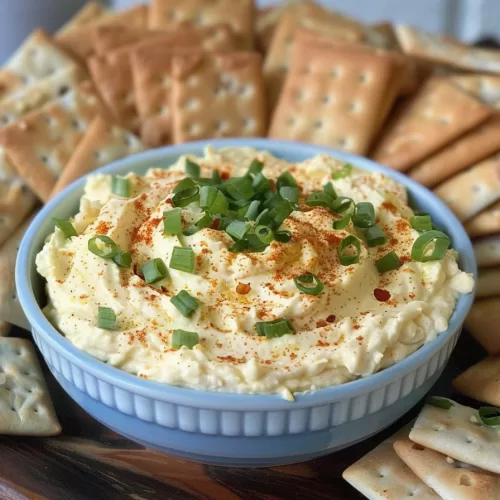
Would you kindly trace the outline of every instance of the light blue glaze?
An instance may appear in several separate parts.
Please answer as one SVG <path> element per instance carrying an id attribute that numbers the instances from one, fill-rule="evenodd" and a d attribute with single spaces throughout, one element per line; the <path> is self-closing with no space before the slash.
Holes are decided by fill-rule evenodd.
<path id="1" fill-rule="evenodd" d="M 44 300 L 43 284 L 35 269 L 35 256 L 40 250 L 47 235 L 53 231 L 52 217 L 66 217 L 76 213 L 85 181 L 81 179 L 60 193 L 41 210 L 27 231 L 20 248 L 16 265 L 16 283 L 20 302 L 33 329 L 35 339 L 51 369 L 68 393 L 90 413 L 120 433 L 154 447 L 209 462 L 239 465 L 268 465 L 294 461 L 321 455 L 353 443 L 385 427 L 413 406 L 425 393 L 440 372 L 455 343 L 462 324 L 473 300 L 473 294 L 461 297 L 450 320 L 448 330 L 401 362 L 374 375 L 338 386 L 298 395 L 294 404 L 273 395 L 251 395 L 207 392 L 181 388 L 139 378 L 101 362 L 75 347 L 53 328 L 41 311 L 37 299 Z M 149 151 L 115 162 L 99 171 L 104 173 L 125 174 L 130 171 L 143 175 L 150 167 L 168 167 L 184 154 L 201 154 L 208 143 L 216 148 L 248 146 L 263 150 L 290 161 L 298 162 L 320 153 L 331 154 L 362 169 L 382 172 L 407 187 L 411 197 L 420 209 L 431 214 L 434 222 L 450 235 L 453 246 L 460 254 L 460 268 L 476 275 L 476 265 L 471 243 L 462 226 L 450 210 L 428 190 L 402 174 L 378 165 L 366 159 L 322 147 L 263 139 L 227 139 L 191 143 Z M 331 439 L 317 442 L 312 438 L 320 431 L 330 435 Z M 272 457 L 267 456 L 264 450 L 273 445 Z M 155 426 L 153 435 L 144 426 Z"/>

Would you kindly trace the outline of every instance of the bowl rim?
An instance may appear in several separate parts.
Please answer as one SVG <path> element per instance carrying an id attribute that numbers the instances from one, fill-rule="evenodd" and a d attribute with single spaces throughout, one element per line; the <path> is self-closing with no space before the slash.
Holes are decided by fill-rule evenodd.
<path id="1" fill-rule="evenodd" d="M 198 407 L 224 409 L 274 410 L 316 406 L 344 399 L 349 399 L 375 390 L 401 378 L 426 363 L 434 353 L 438 352 L 461 327 L 474 299 L 474 292 L 460 297 L 448 325 L 448 329 L 407 357 L 391 366 L 373 374 L 339 385 L 322 388 L 314 391 L 295 394 L 295 402 L 292 406 L 278 394 L 253 394 L 209 391 L 176 386 L 161 382 L 143 379 L 101 361 L 76 347 L 52 326 L 43 313 L 34 295 L 30 275 L 31 266 L 30 249 L 36 236 L 45 220 L 61 202 L 83 188 L 87 175 L 64 189 L 41 209 L 29 226 L 22 240 L 17 257 L 15 273 L 18 297 L 22 308 L 33 330 L 42 335 L 52 348 L 65 353 L 65 357 L 77 366 L 110 384 L 143 396 L 157 400 L 192 406 L 195 397 Z M 383 173 L 423 197 L 428 198 L 443 214 L 447 221 L 446 230 L 451 229 L 461 241 L 462 250 L 460 256 L 465 268 L 477 278 L 477 267 L 471 242 L 463 227 L 451 210 L 429 190 L 403 174 L 385 167 L 365 158 L 326 147 L 294 142 L 259 138 L 249 139 L 217 139 L 192 142 L 145 151 L 112 163 L 88 174 L 103 173 L 108 174 L 127 169 L 133 170 L 138 162 L 151 161 L 152 166 L 166 157 L 173 158 L 199 151 L 209 146 L 219 149 L 230 147 L 251 147 L 259 150 L 280 151 L 284 154 L 312 157 L 317 154 L 326 154 L 334 156 L 359 168 Z"/>

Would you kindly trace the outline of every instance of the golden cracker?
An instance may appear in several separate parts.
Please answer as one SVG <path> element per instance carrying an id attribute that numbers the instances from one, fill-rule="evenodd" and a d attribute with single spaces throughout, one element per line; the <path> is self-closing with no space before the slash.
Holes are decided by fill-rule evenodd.
<path id="1" fill-rule="evenodd" d="M 468 235 L 473 238 L 490 235 L 496 233 L 500 233 L 500 202 L 497 202 L 467 221 L 464 225 Z"/>

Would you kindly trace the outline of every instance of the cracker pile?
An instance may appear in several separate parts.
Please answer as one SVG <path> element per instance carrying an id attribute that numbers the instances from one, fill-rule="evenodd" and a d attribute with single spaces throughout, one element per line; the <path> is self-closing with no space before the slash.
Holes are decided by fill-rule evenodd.
<path id="1" fill-rule="evenodd" d="M 399 500 L 403 498 L 412 497 L 420 499 L 471 500 L 500 499 L 500 426 L 491 425 L 491 420 L 481 418 L 481 410 L 474 409 L 443 398 L 430 398 L 429 402 L 424 405 L 416 421 L 398 432 L 345 470 L 343 474 L 344 479 L 369 499 Z"/>
<path id="2" fill-rule="evenodd" d="M 370 26 L 309 0 L 287 0 L 267 9 L 256 9 L 254 0 L 155 0 L 120 12 L 109 11 L 98 2 L 90 1 L 53 36 L 36 29 L 0 69 L 0 261 L 13 245 L 5 242 L 40 205 L 46 202 L 71 182 L 106 163 L 146 149 L 194 140 L 222 137 L 268 137 L 323 145 L 369 157 L 392 168 L 402 171 L 431 189 L 446 202 L 464 224 L 472 239 L 481 269 L 477 300 L 466 326 L 492 356 L 500 355 L 500 332 L 492 319 L 500 315 L 500 238 L 500 50 L 472 48 L 451 38 L 427 34 L 407 25 L 384 23 Z M 0 286 L 4 291 L 12 279 L 1 279 Z"/>

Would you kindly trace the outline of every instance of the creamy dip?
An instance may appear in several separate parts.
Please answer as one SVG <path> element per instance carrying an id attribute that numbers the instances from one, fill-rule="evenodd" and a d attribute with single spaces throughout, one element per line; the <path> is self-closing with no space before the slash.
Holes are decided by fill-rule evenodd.
<path id="1" fill-rule="evenodd" d="M 186 156 L 168 169 L 152 168 L 143 178 L 131 173 L 127 177 L 132 191 L 127 199 L 111 193 L 112 176 L 96 174 L 88 179 L 78 212 L 71 221 L 78 235 L 67 239 L 59 227 L 50 235 L 36 260 L 38 271 L 47 281 L 48 304 L 43 311 L 55 327 L 77 347 L 104 362 L 146 379 L 203 390 L 245 393 L 278 393 L 291 400 L 295 392 L 310 391 L 367 376 L 402 360 L 446 329 L 459 295 L 473 291 L 473 277 L 459 270 L 456 251 L 449 249 L 441 260 L 418 262 L 411 258 L 412 247 L 419 234 L 408 221 L 412 214 L 404 187 L 380 173 L 346 169 L 342 162 L 324 154 L 294 165 L 267 153 L 248 149 L 206 150 L 204 157 L 189 157 L 201 167 L 201 177 L 210 177 L 215 168 L 223 179 L 245 175 L 252 160 L 264 162 L 263 174 L 272 181 L 288 170 L 300 187 L 299 207 L 279 227 L 292 233 L 290 242 L 272 241 L 263 252 L 228 251 L 235 241 L 215 223 L 189 236 L 164 234 L 163 214 L 173 209 L 173 189 L 185 177 Z M 333 229 L 333 222 L 344 217 L 324 207 L 310 207 L 304 202 L 312 192 L 321 191 L 329 181 L 338 195 L 373 204 L 377 223 L 388 239 L 384 245 L 369 247 L 351 221 L 344 229 Z M 168 267 L 174 247 L 190 247 L 195 253 L 195 270 L 191 273 L 170 268 L 165 279 L 147 285 L 141 272 L 143 263 L 159 257 Z M 89 251 L 87 242 L 97 235 L 106 235 L 132 256 L 131 268 L 124 268 Z M 277 338 L 257 335 L 256 323 L 286 318 L 294 331 Z M 338 245 L 352 233 L 360 240 L 359 262 L 342 266 Z M 184 316 L 169 299 L 183 290 L 201 302 L 191 316 Z M 306 273 L 313 273 L 325 287 L 317 296 L 301 292 L 293 279 Z M 173 331 L 180 329 L 198 334 L 198 344 L 174 350 L 172 343 Z M 182 208 L 181 216 L 184 229 L 199 220 L 204 212 L 196 202 Z M 402 263 L 397 269 L 380 273 L 374 262 L 393 250 Z M 98 307 L 108 307 L 116 314 L 116 329 L 98 328 Z"/>

